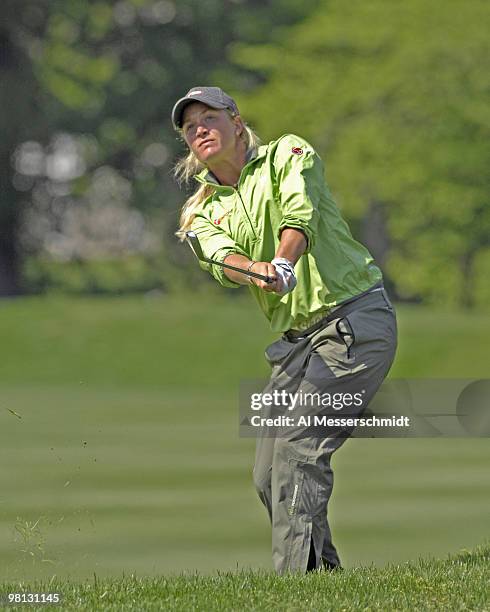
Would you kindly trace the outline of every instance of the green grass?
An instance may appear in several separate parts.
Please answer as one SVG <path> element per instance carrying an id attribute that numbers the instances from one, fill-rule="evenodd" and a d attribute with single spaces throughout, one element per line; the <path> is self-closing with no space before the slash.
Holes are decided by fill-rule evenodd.
<path id="1" fill-rule="evenodd" d="M 268 375 L 262 349 L 274 338 L 254 304 L 246 299 L 200 294 L 192 296 L 107 299 L 26 298 L 0 302 L 0 334 L 5 354 L 0 369 L 0 564 L 2 581 L 46 579 L 81 580 L 96 574 L 102 580 L 134 573 L 148 577 L 184 571 L 197 572 L 202 576 L 244 568 L 271 570 L 270 528 L 251 481 L 255 441 L 238 437 L 238 388 L 239 381 Z M 350 439 L 334 457 L 335 485 L 329 509 L 334 539 L 346 568 L 393 563 L 454 553 L 463 548 L 474 548 L 488 537 L 488 467 L 490 451 L 487 439 Z M 410 377 L 488 377 L 487 347 L 490 343 L 489 317 L 399 306 L 400 344 L 392 375 Z M 200 578 L 189 584 L 189 598 Z"/>
<path id="2" fill-rule="evenodd" d="M 0 368 L 0 382 L 19 385 L 69 385 L 133 387 L 197 387 L 234 389 L 240 380 L 268 375 L 268 369 L 262 354 L 264 347 L 276 337 L 269 331 L 267 322 L 252 300 L 198 293 L 184 296 L 166 296 L 159 298 L 24 298 L 0 302 L 0 337 L 10 353 Z M 435 377 L 474 378 L 489 376 L 488 351 L 490 340 L 490 317 L 485 313 L 442 312 L 413 306 L 398 307 L 400 341 L 396 360 L 390 375 L 394 377 Z"/>
<path id="3" fill-rule="evenodd" d="M 255 305 L 244 299 L 228 299 L 200 293 L 195 295 L 154 298 L 26 298 L 0 303 L 0 336 L 4 345 L 9 347 L 9 359 L 2 364 L 0 382 L 19 385 L 82 385 L 86 387 L 149 388 L 186 388 L 190 385 L 215 390 L 224 387 L 230 390 L 245 377 L 266 376 L 268 370 L 261 351 L 274 337 Z M 230 343 L 237 348 L 230 359 Z"/>
<path id="4" fill-rule="evenodd" d="M 115 579 L 101 580 L 94 576 L 92 580 L 79 583 L 54 579 L 47 582 L 5 584 L 2 589 L 3 593 L 14 592 L 61 593 L 63 610 L 147 610 L 224 612 L 229 611 L 295 611 L 318 610 L 327 611 L 356 610 L 428 610 L 453 611 L 490 609 L 489 580 L 490 547 L 481 547 L 472 552 L 466 551 L 444 560 L 428 559 L 382 568 L 364 567 L 332 573 L 316 572 L 305 576 L 291 575 L 279 577 L 271 572 L 244 570 L 207 576 L 189 573 L 155 578 L 131 576 Z M 12 607 L 5 610 L 18 610 L 20 606 Z"/>

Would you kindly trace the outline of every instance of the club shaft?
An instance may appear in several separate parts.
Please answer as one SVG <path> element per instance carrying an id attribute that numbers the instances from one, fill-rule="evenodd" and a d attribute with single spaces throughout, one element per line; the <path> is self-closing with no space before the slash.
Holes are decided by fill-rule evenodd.
<path id="1" fill-rule="evenodd" d="M 205 258 L 205 261 L 214 265 L 218 265 L 224 268 L 232 270 L 260 280 L 262 280 L 267 283 L 273 282 L 269 276 L 264 275 L 233 266 L 222 262 L 218 262 L 211 259 Z"/>
<path id="2" fill-rule="evenodd" d="M 269 276 L 256 273 L 221 262 L 216 261 L 206 257 L 205 256 L 199 242 L 197 235 L 192 231 L 186 231 L 186 239 L 188 243 L 198 260 L 202 261 L 241 273 L 249 277 L 252 277 L 263 281 L 269 284 L 273 282 Z"/>

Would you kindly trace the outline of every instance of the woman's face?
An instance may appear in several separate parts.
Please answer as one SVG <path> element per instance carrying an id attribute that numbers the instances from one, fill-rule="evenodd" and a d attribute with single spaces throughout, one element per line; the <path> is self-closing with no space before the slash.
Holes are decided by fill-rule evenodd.
<path id="1" fill-rule="evenodd" d="M 213 109 L 200 102 L 193 102 L 184 109 L 182 127 L 185 140 L 190 149 L 201 162 L 207 165 L 210 162 L 215 163 L 234 155 L 237 140 L 243 128 L 239 118 L 233 118 L 224 110 Z"/>

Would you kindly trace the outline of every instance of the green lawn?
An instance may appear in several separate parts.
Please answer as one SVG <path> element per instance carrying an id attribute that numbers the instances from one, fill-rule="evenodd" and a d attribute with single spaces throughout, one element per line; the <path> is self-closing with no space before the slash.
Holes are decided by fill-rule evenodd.
<path id="1" fill-rule="evenodd" d="M 48 578 L 54 575 L 76 581 L 96 574 L 101 578 L 125 575 L 154 576 L 187 570 L 210 576 L 217 570 L 270 569 L 270 528 L 252 483 L 254 441 L 238 437 L 238 388 L 239 381 L 268 375 L 262 349 L 274 338 L 254 306 L 247 298 L 198 294 L 194 296 L 106 299 L 26 298 L 0 302 L 0 335 L 5 351 L 0 373 L 0 451 L 0 562 L 2 580 Z M 481 544 L 488 536 L 488 467 L 490 456 L 489 439 L 350 439 L 333 459 L 336 481 L 330 509 L 333 534 L 345 567 L 402 562 L 420 557 L 441 556 Z M 481 314 L 442 313 L 414 307 L 398 307 L 400 340 L 393 377 L 488 377 L 487 348 L 490 342 L 489 318 Z"/>
<path id="2" fill-rule="evenodd" d="M 189 572 L 178 575 L 154 577 L 140 577 L 133 575 L 117 579 L 101 579 L 96 576 L 82 582 L 74 582 L 54 577 L 45 582 L 7 584 L 3 586 L 4 600 L 11 594 L 28 597 L 30 593 L 56 594 L 61 598 L 63 610 L 99 610 L 110 611 L 145 610 L 226 612 L 231 611 L 275 611 L 302 612 L 314 610 L 331 611 L 360 610 L 399 611 L 430 610 L 445 612 L 456 610 L 488 610 L 490 603 L 488 586 L 489 574 L 490 548 L 481 546 L 474 551 L 465 551 L 446 559 L 422 559 L 412 563 L 392 564 L 382 569 L 371 567 L 354 568 L 331 574 L 317 572 L 304 576 L 292 575 L 279 577 L 272 572 L 243 570 L 236 572 L 223 572 L 211 577 Z M 7 611 L 27 610 L 33 606 L 8 606 Z"/>

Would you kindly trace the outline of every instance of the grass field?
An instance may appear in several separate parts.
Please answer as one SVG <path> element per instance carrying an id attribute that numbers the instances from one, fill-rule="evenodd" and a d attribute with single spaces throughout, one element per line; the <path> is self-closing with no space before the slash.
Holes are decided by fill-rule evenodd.
<path id="1" fill-rule="evenodd" d="M 436 610 L 445 612 L 459 610 L 489 610 L 488 580 L 489 576 L 490 548 L 480 547 L 474 551 L 467 551 L 443 560 L 429 559 L 377 569 L 373 567 L 355 568 L 331 574 L 317 572 L 304 576 L 276 576 L 271 572 L 242 570 L 238 572 L 224 572 L 212 577 L 189 573 L 174 576 L 143 578 L 132 575 L 124 578 L 99 580 L 96 576 L 90 580 L 76 583 L 54 579 L 29 585 L 9 584 L 3 587 L 4 600 L 8 593 L 57 593 L 61 595 L 63 610 L 101 610 L 110 611 L 133 610 L 196 611 L 216 612 L 231 611 L 308 611 L 370 610 L 393 611 Z M 20 606 L 9 606 L 5 610 L 18 611 Z"/>
<path id="2" fill-rule="evenodd" d="M 170 601 L 180 587 L 190 603 L 201 579 L 204 594 L 213 592 L 220 579 L 204 578 L 216 573 L 252 569 L 270 571 L 270 528 L 252 483 L 254 441 L 238 437 L 238 385 L 241 380 L 268 376 L 262 350 L 274 337 L 249 299 L 202 294 L 191 296 L 107 299 L 27 298 L 0 302 L 0 337 L 5 350 L 0 373 L 0 449 L 0 565 L 2 582 L 52 578 L 76 581 L 97 575 L 100 580 L 132 574 L 149 577 L 183 571 L 200 572 L 187 589 L 175 583 L 144 581 L 133 584 L 151 601 L 153 589 L 160 589 Z M 357 439 L 348 441 L 333 459 L 336 481 L 330 508 L 333 535 L 346 568 L 374 564 L 384 585 L 395 579 L 394 570 L 382 569 L 385 565 L 472 549 L 489 539 L 488 467 L 490 456 L 489 439 Z M 488 378 L 489 316 L 439 312 L 413 307 L 398 307 L 400 346 L 391 375 L 397 377 Z M 254 575 L 236 574 L 242 578 L 228 577 L 227 588 L 252 601 L 271 577 L 254 586 Z M 360 587 L 363 572 L 332 578 L 344 582 L 339 598 Z M 108 603 L 134 583 L 125 582 L 106 587 Z M 326 576 L 300 579 L 298 589 Z M 449 563 L 448 575 L 457 577 L 459 565 Z M 440 569 L 425 568 L 423 582 Z M 73 601 L 87 591 L 73 586 Z M 406 586 L 415 580 L 413 570 L 407 569 Z M 293 597 L 285 581 L 285 596 Z"/>

